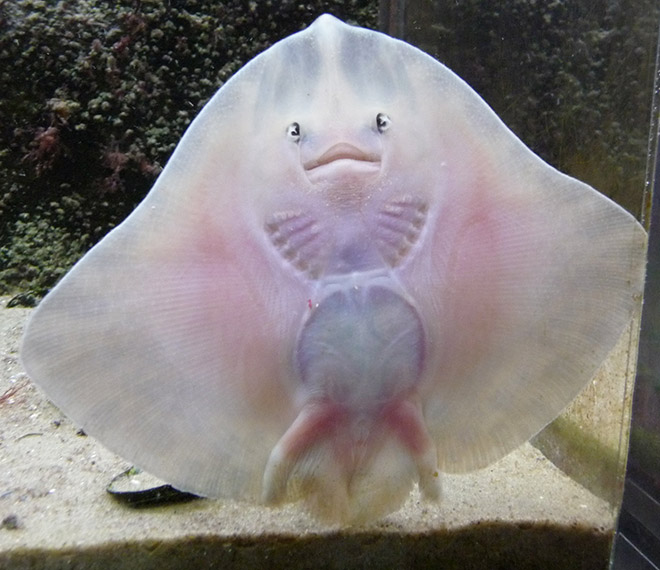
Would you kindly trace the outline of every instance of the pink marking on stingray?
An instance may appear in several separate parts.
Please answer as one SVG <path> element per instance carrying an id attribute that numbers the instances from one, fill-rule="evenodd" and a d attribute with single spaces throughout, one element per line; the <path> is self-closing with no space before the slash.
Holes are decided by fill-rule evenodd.
<path id="1" fill-rule="evenodd" d="M 279 442 L 286 457 L 296 457 L 321 439 L 333 436 L 345 423 L 348 415 L 345 409 L 328 401 L 320 403 L 308 405 L 295 422 Z"/>
<path id="2" fill-rule="evenodd" d="M 407 449 L 415 456 L 419 456 L 427 452 L 432 443 L 432 441 L 425 427 L 423 418 L 420 412 L 419 407 L 408 400 L 399 400 L 390 404 L 384 409 L 383 414 L 385 424 L 396 434 Z"/>

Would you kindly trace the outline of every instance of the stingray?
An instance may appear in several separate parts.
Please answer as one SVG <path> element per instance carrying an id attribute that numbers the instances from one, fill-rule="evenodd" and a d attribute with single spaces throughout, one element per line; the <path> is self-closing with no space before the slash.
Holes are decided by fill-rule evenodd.
<path id="1" fill-rule="evenodd" d="M 359 524 L 397 510 L 416 484 L 428 500 L 441 498 L 440 472 L 464 472 L 485 466 L 517 448 L 555 418 L 591 378 L 631 319 L 642 291 L 646 233 L 629 213 L 589 186 L 554 169 L 529 150 L 463 80 L 433 58 L 403 42 L 323 15 L 305 30 L 282 40 L 248 63 L 216 93 L 190 125 L 149 194 L 132 214 L 88 252 L 43 300 L 27 324 L 21 355 L 28 374 L 64 412 L 109 448 L 180 489 L 205 496 L 272 504 L 299 500 L 320 520 Z"/>

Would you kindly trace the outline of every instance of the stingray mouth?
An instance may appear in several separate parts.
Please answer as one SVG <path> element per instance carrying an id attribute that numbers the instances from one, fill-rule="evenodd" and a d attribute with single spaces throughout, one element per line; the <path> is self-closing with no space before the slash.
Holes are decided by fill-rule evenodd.
<path id="1" fill-rule="evenodd" d="M 360 171 L 364 170 L 371 171 L 377 170 L 380 166 L 380 156 L 372 153 L 367 153 L 352 145 L 347 143 L 338 143 L 331 147 L 319 157 L 309 160 L 302 165 L 309 175 L 320 175 L 321 172 L 335 167 L 346 167 L 355 170 Z"/>

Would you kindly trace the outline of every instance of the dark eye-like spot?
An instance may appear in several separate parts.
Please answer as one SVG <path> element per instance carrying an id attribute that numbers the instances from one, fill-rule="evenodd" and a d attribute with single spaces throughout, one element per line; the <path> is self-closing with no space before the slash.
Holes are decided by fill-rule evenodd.
<path id="1" fill-rule="evenodd" d="M 298 142 L 300 139 L 300 125 L 296 122 L 292 122 L 287 128 L 287 137 L 293 142 Z"/>
<path id="2" fill-rule="evenodd" d="M 388 115 L 382 113 L 378 113 L 376 117 L 376 125 L 379 132 L 383 133 L 390 128 L 391 124 L 391 120 Z"/>

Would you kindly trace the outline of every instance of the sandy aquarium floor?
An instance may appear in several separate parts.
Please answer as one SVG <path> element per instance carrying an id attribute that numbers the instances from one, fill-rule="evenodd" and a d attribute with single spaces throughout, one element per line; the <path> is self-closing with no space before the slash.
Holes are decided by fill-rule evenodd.
<path id="1" fill-rule="evenodd" d="M 495 562 L 519 560 L 513 568 L 545 568 L 557 563 L 549 558 L 572 550 L 581 568 L 605 568 L 608 545 L 615 522 L 613 508 L 562 473 L 529 443 L 490 467 L 465 475 L 443 475 L 444 499 L 438 504 L 423 503 L 414 491 L 402 510 L 372 525 L 351 529 L 329 528 L 314 521 L 295 505 L 279 509 L 201 499 L 174 505 L 135 509 L 119 503 L 104 491 L 111 479 L 130 465 L 90 437 L 86 437 L 28 380 L 19 363 L 18 348 L 23 326 L 31 310 L 5 307 L 9 298 L 0 299 L 0 568 L 91 568 L 98 567 L 119 568 L 183 568 L 182 558 L 201 567 L 276 567 L 364 567 L 375 562 L 390 568 L 402 564 L 424 568 L 442 558 L 447 568 L 487 568 Z"/>

